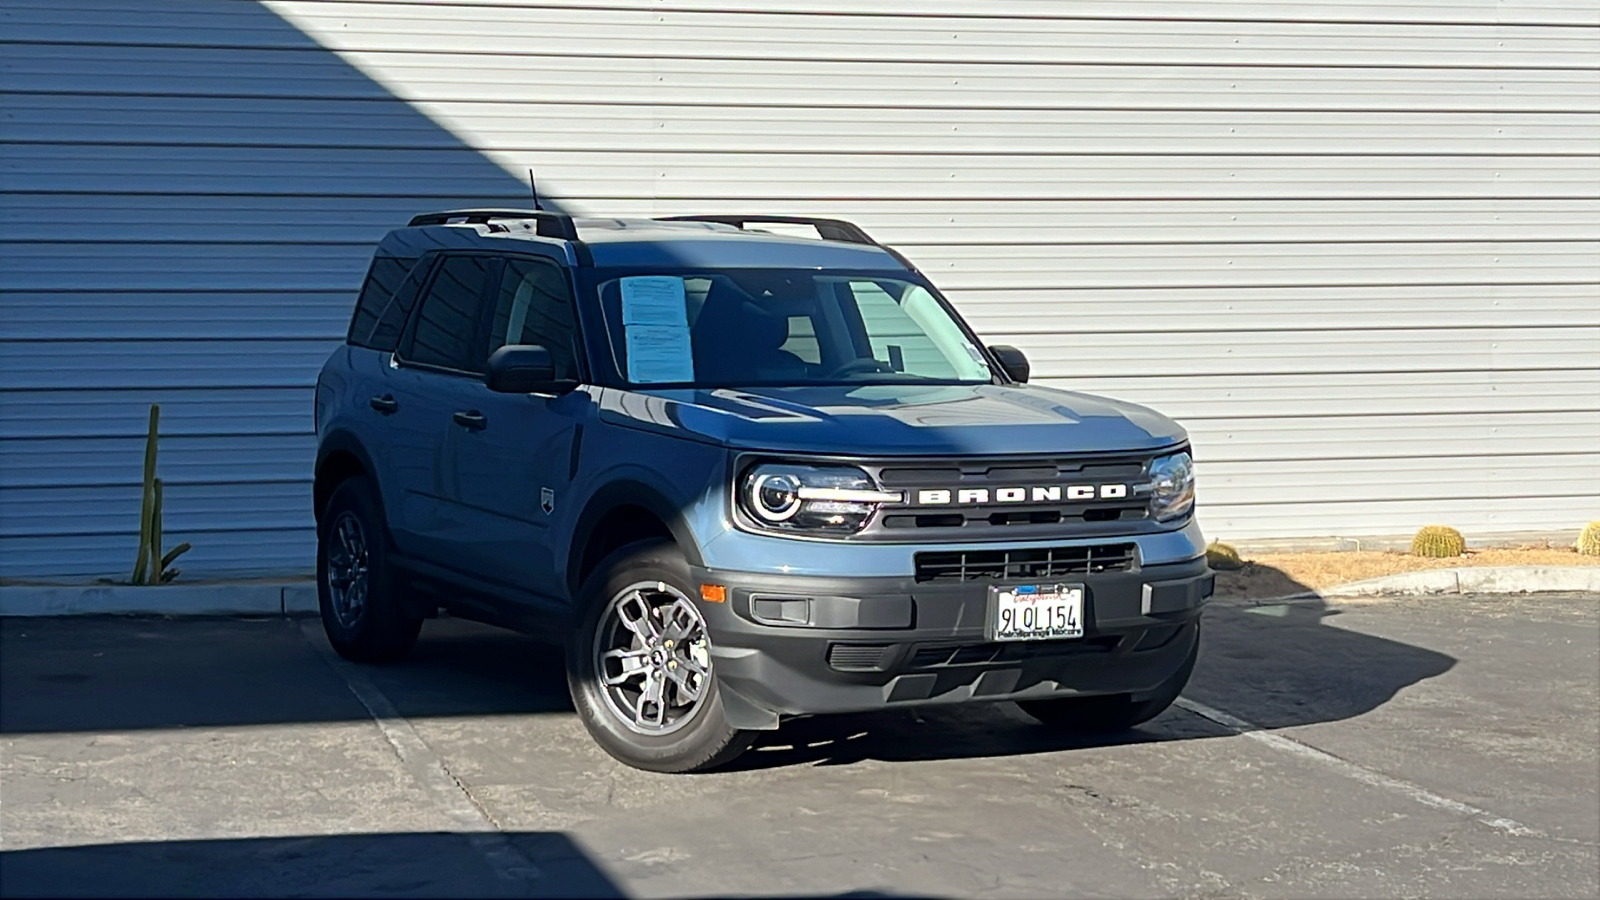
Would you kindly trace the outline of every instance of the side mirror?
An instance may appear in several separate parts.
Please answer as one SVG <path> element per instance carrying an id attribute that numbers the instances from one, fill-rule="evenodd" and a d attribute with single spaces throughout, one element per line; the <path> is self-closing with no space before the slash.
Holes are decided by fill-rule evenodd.
<path id="1" fill-rule="evenodd" d="M 484 380 L 490 390 L 502 393 L 563 393 L 576 385 L 570 380 L 557 381 L 553 357 L 544 346 L 513 344 L 500 347 L 489 356 L 485 369 Z"/>
<path id="2" fill-rule="evenodd" d="M 990 345 L 988 349 L 1000 364 L 1006 375 L 1012 380 L 1019 383 L 1028 383 L 1031 371 L 1030 364 L 1022 351 L 1013 346 L 1005 345 Z"/>

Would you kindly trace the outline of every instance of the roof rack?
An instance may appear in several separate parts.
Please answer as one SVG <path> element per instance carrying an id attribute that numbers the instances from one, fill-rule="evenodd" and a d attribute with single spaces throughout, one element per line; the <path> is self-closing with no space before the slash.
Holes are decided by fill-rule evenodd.
<path id="1" fill-rule="evenodd" d="M 493 219 L 536 219 L 536 233 L 540 236 L 576 241 L 579 237 L 571 215 L 545 210 L 486 209 L 467 209 L 446 211 L 417 215 L 410 220 L 408 227 L 450 224 L 486 224 Z"/>
<path id="2" fill-rule="evenodd" d="M 836 219 L 796 216 L 768 215 L 690 215 L 659 217 L 657 221 L 686 221 L 719 223 L 731 225 L 743 230 L 747 224 L 788 224 L 809 225 L 815 227 L 821 239 L 876 246 L 882 246 L 854 223 Z"/>

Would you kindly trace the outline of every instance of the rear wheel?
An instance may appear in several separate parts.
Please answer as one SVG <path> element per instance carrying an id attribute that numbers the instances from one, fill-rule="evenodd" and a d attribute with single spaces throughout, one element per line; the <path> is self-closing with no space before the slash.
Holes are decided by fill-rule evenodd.
<path id="1" fill-rule="evenodd" d="M 601 563 L 580 590 L 583 615 L 567 649 L 569 687 L 574 705 L 590 734 L 609 754 L 632 767 L 663 772 L 703 771 L 731 760 L 747 748 L 754 735 L 729 727 L 724 715 L 710 655 L 710 636 L 691 589 L 687 563 L 679 549 L 669 542 L 651 541 L 622 547 Z"/>
<path id="2" fill-rule="evenodd" d="M 399 598 L 387 560 L 387 541 L 382 510 L 374 484 L 364 475 L 345 480 L 334 490 L 318 526 L 318 588 L 321 617 L 330 643 L 341 656 L 359 662 L 381 662 L 398 660 L 412 648 L 420 632 L 421 618 L 407 612 Z"/>
<path id="3" fill-rule="evenodd" d="M 1041 723 L 1055 728 L 1088 734 L 1114 733 L 1131 728 L 1155 718 L 1175 702 L 1188 682 L 1197 659 L 1199 646 L 1199 623 L 1195 622 L 1190 651 L 1183 664 L 1146 699 L 1135 701 L 1131 695 L 1123 694 L 1024 701 L 1016 703 L 1023 711 Z"/>

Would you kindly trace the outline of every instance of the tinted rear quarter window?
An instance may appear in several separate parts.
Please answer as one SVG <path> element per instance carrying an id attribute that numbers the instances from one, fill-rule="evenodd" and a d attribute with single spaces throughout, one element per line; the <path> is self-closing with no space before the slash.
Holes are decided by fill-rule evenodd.
<path id="1" fill-rule="evenodd" d="M 387 351 L 394 350 L 408 309 L 396 309 L 395 295 L 416 263 L 417 259 L 379 256 L 374 259 L 362 288 L 347 336 L 348 344 Z"/>

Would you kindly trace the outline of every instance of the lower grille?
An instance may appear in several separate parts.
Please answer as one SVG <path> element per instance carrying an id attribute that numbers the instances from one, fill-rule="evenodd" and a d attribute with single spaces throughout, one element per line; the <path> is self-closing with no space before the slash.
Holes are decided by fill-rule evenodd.
<path id="1" fill-rule="evenodd" d="M 1027 581 L 1048 579 L 1071 575 L 1133 570 L 1136 565 L 1136 546 L 1131 543 L 1027 549 L 920 552 L 915 555 L 915 580 L 920 583 L 935 582 L 995 581 Z"/>
<path id="2" fill-rule="evenodd" d="M 960 645 L 924 646 L 917 648 L 908 660 L 907 668 L 930 668 L 976 664 L 1017 662 L 1040 657 L 1075 656 L 1107 653 L 1117 649 L 1123 637 L 1115 635 L 1103 635 L 1075 641 L 1049 641 L 993 643 Z"/>
<path id="3" fill-rule="evenodd" d="M 850 671 L 882 671 L 886 669 L 887 659 L 894 645 L 880 644 L 856 644 L 834 643 L 829 646 L 827 656 L 829 666 L 837 670 Z"/>

